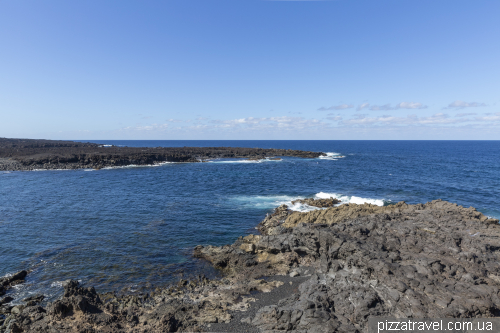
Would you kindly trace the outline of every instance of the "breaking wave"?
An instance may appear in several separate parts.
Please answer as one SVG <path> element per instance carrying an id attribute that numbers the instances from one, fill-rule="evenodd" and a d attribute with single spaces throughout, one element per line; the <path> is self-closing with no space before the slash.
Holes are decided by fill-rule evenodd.
<path id="1" fill-rule="evenodd" d="M 211 160 L 207 161 L 208 163 L 227 164 L 246 164 L 250 163 L 254 164 L 255 163 L 274 162 L 281 162 L 282 160 L 281 158 L 277 159 L 266 158 L 264 159 L 255 159 L 257 160 L 251 159 L 223 160 Z"/>
<path id="2" fill-rule="evenodd" d="M 346 157 L 344 156 L 339 153 L 332 152 L 328 152 L 327 151 L 326 156 L 320 156 L 319 159 L 332 160 L 340 159 Z"/>
<path id="3" fill-rule="evenodd" d="M 292 211 L 306 212 L 323 208 L 321 208 L 310 206 L 306 204 L 298 203 L 292 204 L 292 201 L 299 199 L 305 199 L 305 196 L 274 195 L 275 196 L 240 196 L 234 197 L 232 201 L 246 209 L 250 208 L 261 209 L 273 209 L 285 203 Z M 360 204 L 367 203 L 379 206 L 384 206 L 384 204 L 390 202 L 390 200 L 377 199 L 371 198 L 365 198 L 354 196 L 350 196 L 337 193 L 331 193 L 319 192 L 312 197 L 315 199 L 323 199 L 334 198 L 342 201 L 338 205 L 351 203 Z"/>

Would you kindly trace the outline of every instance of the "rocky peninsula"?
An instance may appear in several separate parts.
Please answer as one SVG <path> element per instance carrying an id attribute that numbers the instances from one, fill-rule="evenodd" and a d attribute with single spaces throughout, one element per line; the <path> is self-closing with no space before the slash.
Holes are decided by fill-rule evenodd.
<path id="1" fill-rule="evenodd" d="M 193 147 L 171 148 L 159 147 L 155 148 L 143 147 L 129 147 L 105 146 L 101 144 L 66 141 L 0 138 L 0 171 L 19 171 L 41 169 L 82 169 L 89 168 L 96 169 L 134 165 L 151 165 L 169 162 L 202 162 L 210 159 L 223 158 L 233 158 L 260 159 L 285 156 L 307 158 L 315 158 L 326 155 L 320 152 L 315 152 L 285 149 L 272 149 L 225 147 Z"/>
<path id="2" fill-rule="evenodd" d="M 476 318 L 500 316 L 500 226 L 498 220 L 487 217 L 472 207 L 466 208 L 446 201 L 437 200 L 424 204 L 409 205 L 403 202 L 383 207 L 367 204 L 347 204 L 303 213 L 291 211 L 283 204 L 257 226 L 261 234 L 241 237 L 233 244 L 222 246 L 197 246 L 193 252 L 194 256 L 208 260 L 223 273 L 223 278 L 211 280 L 201 276 L 190 281 L 182 280 L 176 285 L 140 296 L 134 295 L 118 296 L 114 293 L 98 294 L 93 287 L 84 287 L 73 281 L 66 281 L 64 297 L 50 304 L 40 303 L 42 299 L 34 297 L 15 307 L 3 298 L 1 310 L 0 332 L 223 332 L 365 332 L 368 319 L 375 316 L 405 318 Z M 6 277 L 0 284 L 8 288 L 23 281 L 25 274 L 21 272 L 16 281 Z"/>

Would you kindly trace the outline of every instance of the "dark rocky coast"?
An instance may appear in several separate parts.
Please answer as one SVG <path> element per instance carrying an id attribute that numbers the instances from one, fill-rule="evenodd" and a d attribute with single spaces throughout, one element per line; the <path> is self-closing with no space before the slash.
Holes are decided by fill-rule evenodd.
<path id="1" fill-rule="evenodd" d="M 133 165 L 150 165 L 168 162 L 201 162 L 209 159 L 222 158 L 237 158 L 260 159 L 281 156 L 289 156 L 307 158 L 315 158 L 326 154 L 322 153 L 296 150 L 249 148 L 215 147 L 149 148 L 105 146 L 99 144 L 65 141 L 0 138 L 0 171 L 13 171 L 43 169 L 78 169 L 89 168 L 98 169 L 106 167 L 113 167 Z"/>
<path id="2" fill-rule="evenodd" d="M 241 237 L 233 244 L 220 247 L 196 246 L 194 256 L 208 260 L 225 275 L 221 279 L 209 280 L 202 276 L 190 281 L 181 280 L 177 285 L 141 296 L 117 296 L 113 293 L 99 294 L 91 287 L 83 287 L 74 281 L 66 281 L 64 297 L 50 304 L 40 303 L 44 298 L 34 296 L 14 308 L 9 302 L 7 289 L 23 281 L 26 274 L 22 273 L 0 280 L 1 291 L 7 293 L 1 301 L 0 332 L 159 332 L 182 331 L 274 332 L 278 331 L 311 332 L 364 332 L 369 318 L 375 316 L 406 318 L 471 318 L 500 316 L 500 226 L 497 220 L 488 218 L 473 208 L 466 208 L 445 201 L 438 200 L 424 204 L 410 205 L 403 202 L 383 207 L 366 204 L 348 204 L 305 213 L 293 212 L 283 205 L 259 224 L 260 235 Z"/>

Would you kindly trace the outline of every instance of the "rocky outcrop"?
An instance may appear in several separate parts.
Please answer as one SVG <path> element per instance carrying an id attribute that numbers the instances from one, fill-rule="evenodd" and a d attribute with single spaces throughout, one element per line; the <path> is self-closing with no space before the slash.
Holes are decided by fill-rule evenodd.
<path id="1" fill-rule="evenodd" d="M 289 156 L 305 158 L 314 158 L 324 155 L 324 153 L 285 149 L 238 148 L 226 147 L 196 147 L 166 148 L 162 147 L 152 148 L 119 147 L 115 146 L 107 147 L 97 144 L 62 141 L 20 139 L 10 139 L 0 138 L 0 171 L 47 169 L 76 169 L 87 168 L 100 169 L 106 167 L 114 167 L 134 165 L 152 165 L 167 162 L 200 162 L 216 158 L 230 158 L 261 159 L 278 156 Z"/>
<path id="2" fill-rule="evenodd" d="M 27 271 L 24 270 L 11 275 L 0 278 L 0 286 L 3 290 L 7 290 L 18 284 L 24 283 L 25 278 L 27 275 Z"/>
<path id="3" fill-rule="evenodd" d="M 6 291 L 19 284 L 24 283 L 25 279 L 27 275 L 27 271 L 24 270 L 11 275 L 0 278 L 0 296 L 5 295 Z"/>
<path id="4" fill-rule="evenodd" d="M 497 220 L 488 218 L 472 208 L 465 208 L 443 201 L 435 201 L 424 205 L 408 205 L 404 203 L 385 207 L 366 205 L 348 205 L 306 213 L 289 212 L 280 234 L 274 228 L 271 235 L 247 236 L 230 247 L 201 249 L 207 259 L 217 264 L 223 263 L 225 272 L 237 272 L 241 263 L 239 250 L 246 252 L 245 262 L 253 260 L 258 264 L 265 264 L 268 274 L 280 274 L 301 275 L 306 269 L 315 273 L 299 287 L 298 293 L 259 310 L 250 323 L 265 331 L 275 330 L 349 332 L 362 331 L 369 317 L 376 316 L 405 318 L 468 317 L 492 317 L 500 315 L 500 262 L 500 227 Z"/>
<path id="5" fill-rule="evenodd" d="M 264 332 L 277 331 L 307 332 L 311 331 L 346 332 L 363 332 L 368 319 L 375 316 L 405 318 L 471 318 L 500 316 L 500 227 L 497 220 L 489 218 L 472 208 L 466 208 L 444 201 L 437 200 L 426 204 L 410 205 L 403 202 L 386 207 L 350 204 L 304 213 L 291 212 L 284 204 L 278 208 L 259 225 L 262 234 L 240 237 L 234 244 L 222 246 L 196 246 L 194 255 L 209 261 L 224 273 L 224 279 L 212 280 L 200 277 L 191 281 L 181 280 L 176 286 L 154 291 L 151 295 L 119 297 L 111 293 L 98 296 L 92 288 L 83 288 L 75 282 L 67 282 L 63 298 L 43 308 L 38 305 L 13 307 L 0 331 L 19 332 L 157 332 L 180 331 L 239 331 L 257 329 Z M 275 297 L 260 297 L 261 292 Z"/>
<path id="6" fill-rule="evenodd" d="M 340 203 L 341 201 L 335 198 L 329 197 L 331 198 L 320 199 L 308 198 L 295 200 L 290 203 L 294 204 L 298 203 L 302 204 L 306 204 L 313 207 L 323 208 L 332 207 L 335 205 Z"/>

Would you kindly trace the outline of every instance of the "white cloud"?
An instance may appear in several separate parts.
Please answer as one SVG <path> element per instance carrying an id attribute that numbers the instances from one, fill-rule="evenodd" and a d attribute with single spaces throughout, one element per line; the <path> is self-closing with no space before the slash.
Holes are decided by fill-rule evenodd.
<path id="1" fill-rule="evenodd" d="M 394 108 L 389 105 L 391 104 L 387 104 L 380 106 L 374 105 L 370 106 L 369 110 L 376 111 L 383 110 L 385 111 L 390 110 L 394 110 Z"/>
<path id="2" fill-rule="evenodd" d="M 316 119 L 308 119 L 301 117 L 295 117 L 284 116 L 280 117 L 273 117 L 257 118 L 251 117 L 228 120 L 220 120 L 212 122 L 216 128 L 248 129 L 255 130 L 271 129 L 292 130 L 297 130 L 309 128 L 313 128 L 317 126 L 324 126 L 325 124 Z"/>
<path id="3" fill-rule="evenodd" d="M 448 114 L 440 113 L 427 117 L 419 117 L 416 115 L 410 115 L 406 117 L 402 117 L 392 116 L 387 115 L 376 117 L 366 117 L 366 115 L 356 115 L 356 118 L 342 121 L 341 124 L 346 126 L 367 125 L 443 125 L 454 124 L 469 121 L 469 119 L 458 119 L 450 118 Z"/>
<path id="4" fill-rule="evenodd" d="M 225 120 L 217 119 L 210 120 L 205 118 L 192 122 L 185 121 L 184 123 L 174 125 L 169 123 L 144 126 L 138 125 L 123 128 L 119 131 L 129 133 L 149 133 L 153 132 L 184 135 L 191 133 L 197 133 L 197 135 L 222 135 L 235 136 L 246 135 L 252 137 L 266 135 L 271 135 L 279 138 L 281 135 L 294 136 L 302 135 L 306 133 L 312 134 L 332 128 L 332 123 L 326 120 L 322 121 L 317 119 L 309 119 L 302 117 L 280 116 L 282 117 L 261 117 L 263 118 L 251 117 L 241 118 Z M 336 122 L 342 119 L 336 118 Z"/>
<path id="5" fill-rule="evenodd" d="M 358 106 L 356 110 L 359 111 L 360 111 L 365 108 L 369 107 L 370 104 L 368 103 L 362 103 L 362 104 Z"/>
<path id="6" fill-rule="evenodd" d="M 470 102 L 470 103 L 459 100 L 457 100 L 449 104 L 447 108 L 464 109 L 462 108 L 471 107 L 483 107 L 487 105 L 484 103 Z"/>
<path id="7" fill-rule="evenodd" d="M 483 134 L 491 130 L 500 128 L 500 112 L 492 114 L 485 114 L 476 117 L 472 114 L 463 114 L 459 117 L 443 113 L 439 113 L 429 116 L 420 116 L 416 114 L 405 116 L 395 116 L 391 115 L 373 116 L 367 113 L 358 113 L 346 118 L 344 114 L 338 113 L 331 113 L 323 119 L 314 119 L 297 116 L 262 117 L 250 117 L 230 119 L 200 119 L 196 121 L 176 123 L 153 124 L 145 126 L 139 124 L 115 131 L 119 136 L 162 138 L 191 138 L 195 135 L 199 138 L 229 138 L 251 139 L 260 138 L 272 139 L 317 138 L 341 138 L 340 133 L 348 137 L 353 133 L 378 133 L 382 135 L 384 129 L 390 133 L 399 133 L 405 137 L 406 130 L 409 136 L 432 129 L 436 132 L 434 137 L 445 138 L 444 134 L 450 127 L 467 134 L 473 131 Z"/>
<path id="8" fill-rule="evenodd" d="M 155 131 L 164 130 L 168 128 L 169 126 L 169 124 L 151 124 L 153 125 L 141 126 L 129 126 L 122 129 L 122 130 L 127 131 Z"/>
<path id="9" fill-rule="evenodd" d="M 340 105 L 328 107 L 329 108 L 322 107 L 317 110 L 321 111 L 338 110 L 340 110 L 349 109 L 354 107 L 354 105 L 350 104 L 340 104 Z"/>
<path id="10" fill-rule="evenodd" d="M 457 117 L 461 117 L 468 116 L 477 115 L 477 113 L 460 113 L 454 116 Z"/>
<path id="11" fill-rule="evenodd" d="M 402 102 L 397 104 L 393 107 L 389 104 L 381 105 L 382 106 L 374 105 L 370 106 L 369 109 L 373 111 L 385 111 L 403 109 L 423 109 L 427 108 L 427 106 L 422 104 L 423 103 L 415 102 Z M 366 106 L 365 107 L 369 106 L 365 102 Z M 362 108 L 358 108 L 359 111 Z"/>
<path id="12" fill-rule="evenodd" d="M 339 121 L 343 119 L 341 116 L 335 116 L 333 117 L 327 117 L 326 119 L 333 121 Z"/>
<path id="13" fill-rule="evenodd" d="M 473 118 L 477 121 L 482 121 L 491 122 L 500 121 L 500 112 L 499 112 L 492 114 L 488 114 L 488 116 L 478 117 Z"/>
<path id="14" fill-rule="evenodd" d="M 398 109 L 422 109 L 427 108 L 427 106 L 422 104 L 423 103 L 407 102 L 402 102 L 398 104 L 397 104 L 395 108 Z"/>

